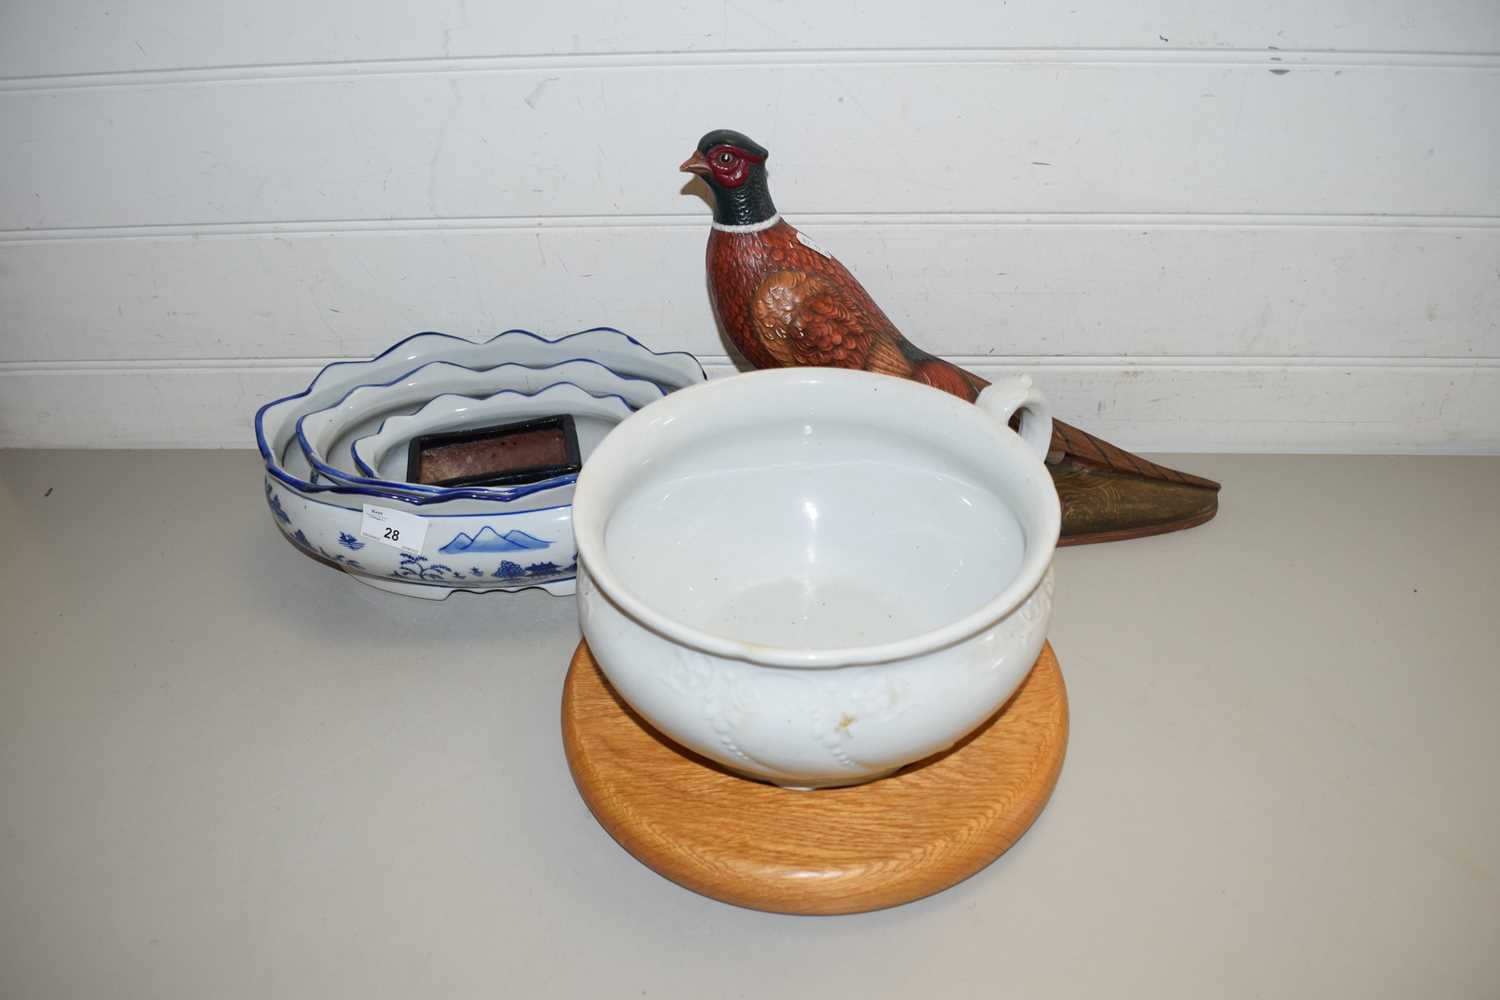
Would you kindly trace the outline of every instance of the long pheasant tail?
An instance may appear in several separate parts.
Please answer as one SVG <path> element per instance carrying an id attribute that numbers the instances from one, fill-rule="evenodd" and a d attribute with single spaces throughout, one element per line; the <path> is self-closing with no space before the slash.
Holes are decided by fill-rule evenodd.
<path id="1" fill-rule="evenodd" d="M 1078 428 L 1054 419 L 1053 440 L 1053 452 L 1061 451 L 1081 462 L 1103 469 L 1197 487 L 1217 493 L 1221 488 L 1219 483 L 1205 478 L 1171 469 L 1136 456 Z"/>
<path id="2" fill-rule="evenodd" d="M 1217 512 L 1220 483 L 1148 461 L 1065 422 L 1055 420 L 1048 465 L 1062 505 L 1063 520 L 1060 545 L 1088 544 L 1149 536 L 1194 527 L 1212 519 Z M 973 402 L 988 382 L 903 340 L 899 346 L 901 354 L 911 366 L 911 377 Z"/>
<path id="3" fill-rule="evenodd" d="M 1220 485 L 1212 480 L 1174 470 L 1138 457 L 1076 427 L 1054 419 L 1053 451 L 1062 457 L 1048 464 L 1061 501 L 1063 517 L 1060 545 L 1087 544 L 1137 538 L 1191 528 L 1209 521 L 1217 514 Z"/>

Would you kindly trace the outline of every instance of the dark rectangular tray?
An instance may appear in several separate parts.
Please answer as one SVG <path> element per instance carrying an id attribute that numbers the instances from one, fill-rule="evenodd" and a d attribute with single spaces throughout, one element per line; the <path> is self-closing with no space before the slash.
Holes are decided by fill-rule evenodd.
<path id="1" fill-rule="evenodd" d="M 408 446 L 407 482 L 443 487 L 523 485 L 581 471 L 581 460 L 573 415 L 566 414 L 485 427 L 422 435 L 412 439 Z M 506 451 L 512 452 L 508 465 Z"/>

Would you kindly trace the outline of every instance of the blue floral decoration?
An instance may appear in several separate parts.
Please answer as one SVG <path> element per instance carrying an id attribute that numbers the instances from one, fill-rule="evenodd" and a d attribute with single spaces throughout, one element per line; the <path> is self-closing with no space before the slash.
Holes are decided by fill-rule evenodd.
<path id="1" fill-rule="evenodd" d="M 366 543 L 359 540 L 354 536 L 346 532 L 340 532 L 338 539 L 338 543 L 349 550 L 356 551 L 364 547 Z"/>
<path id="2" fill-rule="evenodd" d="M 433 583 L 451 583 L 463 580 L 488 578 L 508 581 L 545 580 L 567 577 L 576 574 L 577 565 L 576 560 L 566 566 L 546 561 L 525 565 L 506 559 L 491 573 L 487 574 L 478 567 L 470 567 L 468 574 L 445 564 L 431 562 L 428 557 L 402 553 L 400 566 L 388 575 L 394 578 L 409 579 Z"/>
<path id="3" fill-rule="evenodd" d="M 318 552 L 326 559 L 343 567 L 363 570 L 363 566 L 358 560 L 347 557 L 341 554 L 330 554 L 319 547 Z"/>
<path id="4" fill-rule="evenodd" d="M 462 574 L 455 572 L 451 567 L 444 564 L 431 563 L 425 556 L 402 553 L 400 566 L 388 575 L 394 577 L 439 582 L 449 579 L 462 578 Z"/>
<path id="5" fill-rule="evenodd" d="M 265 488 L 268 504 L 273 514 L 284 523 L 290 524 L 291 520 L 289 516 L 284 510 L 278 495 L 274 493 L 269 482 L 266 482 Z"/>

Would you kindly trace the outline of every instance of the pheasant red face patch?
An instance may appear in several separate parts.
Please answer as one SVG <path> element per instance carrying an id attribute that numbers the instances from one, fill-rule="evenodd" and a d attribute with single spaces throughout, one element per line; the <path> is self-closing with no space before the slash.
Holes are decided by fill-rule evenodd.
<path id="1" fill-rule="evenodd" d="M 727 144 L 722 144 L 712 148 L 707 152 L 706 157 L 718 185 L 724 188 L 735 188 L 743 184 L 748 177 L 751 164 L 764 162 L 764 158 Z"/>

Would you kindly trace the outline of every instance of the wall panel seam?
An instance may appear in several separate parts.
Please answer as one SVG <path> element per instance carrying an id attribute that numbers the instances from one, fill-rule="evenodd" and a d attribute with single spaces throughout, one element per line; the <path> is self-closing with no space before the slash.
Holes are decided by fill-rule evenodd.
<path id="1" fill-rule="evenodd" d="M 1029 229 L 1033 228 L 1221 230 L 1280 229 L 1349 229 L 1459 231 L 1500 229 L 1500 215 L 1407 215 L 1392 213 L 1147 213 L 1081 212 L 1053 213 L 944 211 L 916 213 L 788 211 L 787 218 L 798 226 L 845 230 L 882 228 L 939 229 Z M 568 231 L 603 229 L 672 230 L 688 228 L 707 230 L 707 210 L 693 213 L 609 216 L 583 215 L 510 216 L 439 218 L 287 220 L 252 222 L 148 224 L 99 227 L 57 227 L 0 230 L 0 246 L 48 242 L 128 240 L 184 240 L 249 237 L 348 236 L 443 232 L 459 233 L 542 229 Z"/>
<path id="2" fill-rule="evenodd" d="M 992 65 L 1001 66 L 1161 66 L 1316 68 L 1441 69 L 1467 71 L 1500 70 L 1500 53 L 1239 49 L 1069 48 L 891 48 L 887 49 L 723 50 L 405 58 L 399 59 L 250 64 L 115 71 L 95 73 L 0 77 L 0 93 L 110 88 L 269 83 L 313 79 L 363 79 L 375 76 L 441 76 L 539 71 L 557 72 L 768 67 L 905 65 L 910 66 Z"/>

